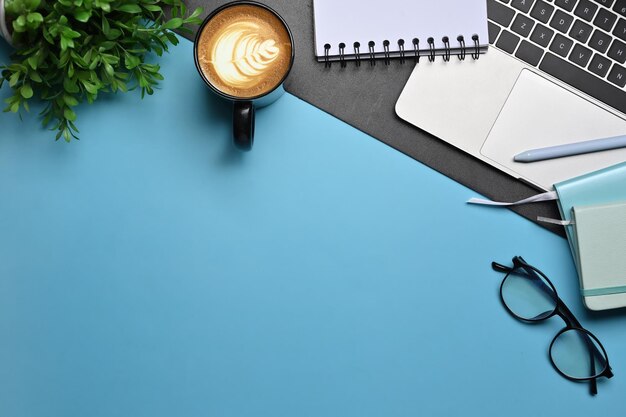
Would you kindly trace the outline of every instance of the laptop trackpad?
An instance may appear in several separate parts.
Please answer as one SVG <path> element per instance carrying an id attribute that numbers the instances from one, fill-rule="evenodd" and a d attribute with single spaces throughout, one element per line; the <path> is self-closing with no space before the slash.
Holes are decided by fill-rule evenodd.
<path id="1" fill-rule="evenodd" d="M 523 70 L 518 79 L 481 149 L 482 155 L 516 172 L 522 177 L 546 189 L 550 189 L 554 183 L 624 161 L 626 160 L 626 149 L 614 150 L 532 163 L 517 163 L 513 161 L 513 156 L 525 150 L 626 134 L 626 120 L 616 116 L 596 105 L 529 70 Z"/>

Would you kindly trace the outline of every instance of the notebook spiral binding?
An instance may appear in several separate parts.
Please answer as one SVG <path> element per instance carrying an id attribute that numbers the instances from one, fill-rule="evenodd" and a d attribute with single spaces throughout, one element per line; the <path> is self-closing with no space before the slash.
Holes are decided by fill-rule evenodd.
<path id="1" fill-rule="evenodd" d="M 452 55 L 452 49 L 455 49 L 457 57 L 460 61 L 464 61 L 468 52 L 472 59 L 477 60 L 480 58 L 480 44 L 478 35 L 472 35 L 470 45 L 466 44 L 464 36 L 460 35 L 456 39 L 459 46 L 455 48 L 451 47 L 449 37 L 445 36 L 441 39 L 444 45 L 442 58 L 445 62 L 449 62 Z M 405 48 L 405 40 L 400 38 L 397 42 L 398 47 L 397 52 L 401 64 L 403 64 L 408 56 L 412 57 L 415 64 L 420 62 L 421 54 L 419 46 L 421 41 L 417 37 L 411 40 L 412 49 Z M 367 52 L 361 52 L 361 46 L 358 41 L 353 44 L 354 53 L 353 55 L 356 66 L 360 67 L 363 59 L 369 60 L 370 66 L 376 66 L 375 45 L 375 41 L 369 41 L 367 47 Z M 437 51 L 433 37 L 427 39 L 428 46 L 427 57 L 429 62 L 435 62 Z M 382 60 L 386 66 L 391 64 L 391 52 L 390 47 L 391 43 L 387 40 L 383 40 L 383 55 Z M 341 68 L 347 67 L 346 51 L 346 44 L 342 42 L 338 45 L 339 53 L 339 61 Z M 324 44 L 324 62 L 326 68 L 330 68 L 332 63 L 329 57 L 330 44 Z"/>

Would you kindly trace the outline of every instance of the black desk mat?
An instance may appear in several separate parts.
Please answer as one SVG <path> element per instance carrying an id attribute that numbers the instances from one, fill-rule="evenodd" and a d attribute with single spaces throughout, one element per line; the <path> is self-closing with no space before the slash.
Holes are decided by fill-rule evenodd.
<path id="1" fill-rule="evenodd" d="M 404 65 L 395 59 L 388 67 L 380 60 L 375 66 L 365 65 L 358 67 L 352 62 L 342 69 L 336 62 L 329 69 L 316 61 L 314 54 L 314 38 L 312 0 L 263 0 L 263 2 L 281 14 L 294 34 L 296 57 L 292 71 L 285 84 L 287 91 L 370 135 L 384 143 L 460 183 L 492 199 L 513 201 L 536 194 L 537 190 L 503 173 L 400 119 L 395 113 L 395 104 L 414 67 L 413 62 L 407 61 Z M 535 222 L 538 215 L 554 218 L 560 218 L 556 204 L 551 201 L 513 208 L 515 212 Z M 228 0 L 186 0 L 188 8 L 203 7 L 205 15 Z M 550 230 L 564 236 L 562 227 L 538 223 Z M 258 138 L 254 146 L 263 146 L 262 138 Z M 453 204 L 464 204 L 460 201 Z"/>

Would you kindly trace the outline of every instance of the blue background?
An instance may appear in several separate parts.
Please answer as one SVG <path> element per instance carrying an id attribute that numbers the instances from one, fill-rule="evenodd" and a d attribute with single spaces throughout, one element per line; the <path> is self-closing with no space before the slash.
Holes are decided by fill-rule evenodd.
<path id="1" fill-rule="evenodd" d="M 231 148 L 229 107 L 211 96 L 194 70 L 191 43 L 184 41 L 162 60 L 165 81 L 154 96 L 141 101 L 138 94 L 102 96 L 96 104 L 78 107 L 81 141 L 69 144 L 53 141 L 54 133 L 41 129 L 35 110 L 22 121 L 14 114 L 0 114 L 0 415 L 9 417 L 78 416 L 429 416 L 470 415 L 623 415 L 626 404 L 626 337 L 624 312 L 589 313 L 578 296 L 577 279 L 566 241 L 508 211 L 468 206 L 464 202 L 475 193 L 288 94 L 258 114 L 255 150 L 245 155 Z M 587 385 L 566 381 L 551 368 L 547 355 L 548 343 L 563 324 L 556 318 L 539 325 L 525 325 L 508 316 L 499 302 L 498 289 L 502 276 L 489 268 L 492 260 L 508 263 L 518 253 L 547 273 L 580 320 L 605 343 L 616 377 L 600 383 L 598 397 L 589 397 Z M 8 62 L 8 48 L 0 49 L 0 62 Z M 10 95 L 5 84 L 0 97 Z"/>

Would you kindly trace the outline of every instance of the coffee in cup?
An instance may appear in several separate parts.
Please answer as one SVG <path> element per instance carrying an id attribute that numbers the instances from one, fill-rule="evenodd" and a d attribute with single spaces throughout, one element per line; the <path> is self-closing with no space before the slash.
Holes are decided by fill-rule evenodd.
<path id="1" fill-rule="evenodd" d="M 266 94 L 282 82 L 291 65 L 292 49 L 290 34 L 280 18 L 266 8 L 243 2 L 224 9 L 215 14 L 202 28 L 197 44 L 197 57 L 200 68 L 212 86 L 227 95 L 238 98 L 252 98 Z"/>

